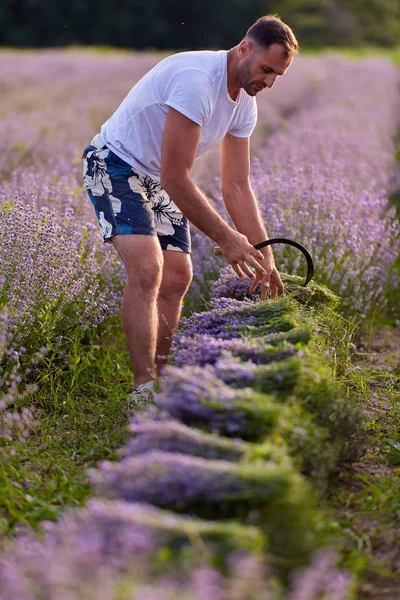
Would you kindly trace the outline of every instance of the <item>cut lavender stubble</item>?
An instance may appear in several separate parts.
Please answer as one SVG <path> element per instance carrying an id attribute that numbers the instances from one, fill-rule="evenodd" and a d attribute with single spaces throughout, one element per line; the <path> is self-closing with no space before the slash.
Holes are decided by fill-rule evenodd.
<path id="1" fill-rule="evenodd" d="M 303 362 L 298 381 L 294 391 L 302 407 L 310 414 L 314 415 L 316 424 L 326 427 L 329 431 L 329 435 L 332 442 L 340 442 L 340 447 L 344 444 L 342 458 L 353 456 L 352 460 L 362 455 L 365 449 L 366 435 L 363 425 L 365 418 L 362 408 L 354 397 L 347 395 L 337 386 L 332 382 L 329 369 L 315 357 L 307 357 Z M 352 443 L 347 442 L 351 439 Z"/>
<path id="2" fill-rule="evenodd" d="M 271 398 L 264 394 L 259 394 L 250 388 L 235 390 L 222 382 L 217 376 L 213 367 L 188 367 L 184 368 L 168 367 L 165 372 L 166 376 L 164 380 L 162 393 L 155 395 L 155 404 L 172 417 L 186 424 L 208 429 L 209 431 L 230 437 L 240 437 L 249 441 L 259 440 L 272 431 L 277 421 L 281 409 Z"/>

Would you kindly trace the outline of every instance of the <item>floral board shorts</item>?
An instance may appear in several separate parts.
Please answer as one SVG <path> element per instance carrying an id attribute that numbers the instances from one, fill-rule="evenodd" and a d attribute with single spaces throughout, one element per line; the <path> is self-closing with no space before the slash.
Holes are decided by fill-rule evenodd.
<path id="1" fill-rule="evenodd" d="M 114 235 L 125 234 L 157 235 L 162 249 L 190 253 L 191 249 L 189 222 L 159 183 L 147 176 L 137 172 L 126 162 L 113 153 L 105 144 L 101 134 L 97 134 L 83 153 L 83 180 L 97 217 L 102 233 L 104 241 L 109 242 Z"/>

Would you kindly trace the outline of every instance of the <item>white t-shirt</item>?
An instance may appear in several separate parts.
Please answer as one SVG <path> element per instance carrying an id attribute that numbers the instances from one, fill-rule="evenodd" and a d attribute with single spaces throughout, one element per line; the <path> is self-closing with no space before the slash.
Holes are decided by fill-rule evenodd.
<path id="1" fill-rule="evenodd" d="M 101 133 L 107 146 L 117 155 L 141 173 L 159 181 L 161 170 L 161 152 L 162 140 L 168 108 L 172 107 L 202 127 L 196 158 L 219 143 L 227 133 L 237 137 L 249 137 L 254 129 L 257 118 L 257 109 L 256 100 L 241 89 L 235 102 L 230 98 L 227 85 L 227 50 L 220 51 L 199 51 L 178 53 L 163 60 L 152 69 L 135 85 L 115 112 L 101 128 Z"/>

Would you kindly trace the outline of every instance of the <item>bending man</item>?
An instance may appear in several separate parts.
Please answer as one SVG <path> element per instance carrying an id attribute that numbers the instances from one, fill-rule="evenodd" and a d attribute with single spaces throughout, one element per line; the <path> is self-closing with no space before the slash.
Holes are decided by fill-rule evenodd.
<path id="1" fill-rule="evenodd" d="M 247 275 L 253 279 L 251 289 L 261 282 L 263 298 L 269 286 L 272 298 L 283 293 L 283 286 L 275 265 L 271 249 L 255 250 L 253 246 L 268 237 L 250 183 L 250 138 L 257 121 L 256 95 L 266 88 L 272 88 L 277 78 L 286 72 L 298 50 L 297 41 L 291 29 L 276 16 L 269 15 L 261 18 L 249 28 L 243 40 L 231 50 L 183 52 L 168 57 L 160 62 L 139 81 L 84 151 L 84 183 L 94 207 L 105 241 L 112 242 L 125 264 L 128 278 L 122 304 L 123 327 L 133 367 L 135 388 L 130 397 L 131 405 L 151 394 L 155 381 L 169 352 L 172 332 L 178 325 L 183 298 L 192 279 L 189 221 L 219 245 L 226 259 L 240 277 Z M 217 213 L 188 174 L 196 158 L 220 143 L 220 171 L 223 200 L 237 230 L 231 228 Z"/>

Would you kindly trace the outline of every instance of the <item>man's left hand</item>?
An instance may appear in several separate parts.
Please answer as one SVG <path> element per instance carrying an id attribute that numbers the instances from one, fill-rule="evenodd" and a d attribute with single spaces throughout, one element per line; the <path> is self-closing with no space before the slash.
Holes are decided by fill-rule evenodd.
<path id="1" fill-rule="evenodd" d="M 273 257 L 269 254 L 260 262 L 260 263 L 265 270 L 266 274 L 263 276 L 256 274 L 255 275 L 249 290 L 252 294 L 260 281 L 262 285 L 261 290 L 260 300 L 264 300 L 268 296 L 271 300 L 284 295 L 284 286 L 275 265 Z"/>

